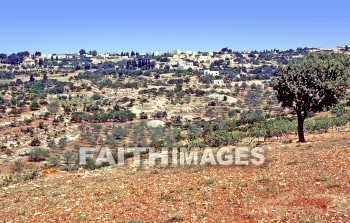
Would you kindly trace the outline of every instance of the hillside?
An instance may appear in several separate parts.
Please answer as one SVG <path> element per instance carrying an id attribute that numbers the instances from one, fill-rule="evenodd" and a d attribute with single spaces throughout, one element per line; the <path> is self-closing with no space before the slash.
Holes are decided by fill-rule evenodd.
<path id="1" fill-rule="evenodd" d="M 172 168 L 138 168 L 110 169 L 78 173 L 61 172 L 43 175 L 32 181 L 8 186 L 0 189 L 0 198 L 1 220 L 5 222 L 149 222 L 350 222 L 350 156 L 350 132 L 344 133 L 331 133 L 309 136 L 309 142 L 304 144 L 294 143 L 273 143 L 263 144 L 268 151 L 266 164 L 261 167 L 252 166 L 242 167 L 235 166 L 223 167 L 212 166 Z"/>

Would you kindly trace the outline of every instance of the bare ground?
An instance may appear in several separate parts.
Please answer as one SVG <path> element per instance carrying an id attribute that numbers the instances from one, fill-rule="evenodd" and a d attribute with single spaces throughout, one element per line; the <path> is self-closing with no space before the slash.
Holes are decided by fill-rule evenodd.
<path id="1" fill-rule="evenodd" d="M 0 208 L 1 212 L 0 221 L 9 222 L 125 222 L 192 222 L 350 222 L 350 133 L 330 133 L 309 137 L 309 144 L 290 143 L 283 145 L 275 143 L 267 145 L 267 163 L 260 167 L 253 166 L 241 167 L 236 166 L 222 167 L 213 166 L 195 167 L 163 168 L 139 169 L 132 168 L 95 171 L 83 174 L 62 172 L 45 175 L 34 181 L 13 185 L 0 189 Z"/>

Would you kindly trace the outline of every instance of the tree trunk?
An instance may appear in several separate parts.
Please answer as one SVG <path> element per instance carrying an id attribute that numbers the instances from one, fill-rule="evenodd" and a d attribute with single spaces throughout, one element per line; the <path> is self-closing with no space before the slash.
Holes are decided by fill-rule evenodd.
<path id="1" fill-rule="evenodd" d="M 305 141 L 304 132 L 304 123 L 305 117 L 300 115 L 298 115 L 298 132 L 299 142 L 307 142 Z"/>

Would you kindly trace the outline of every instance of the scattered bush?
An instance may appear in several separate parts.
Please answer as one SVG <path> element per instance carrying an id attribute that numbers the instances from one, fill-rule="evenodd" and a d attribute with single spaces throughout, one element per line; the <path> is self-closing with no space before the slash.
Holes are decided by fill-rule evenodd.
<path id="1" fill-rule="evenodd" d="M 40 147 L 38 147 L 33 149 L 32 149 L 29 154 L 29 161 L 36 162 L 42 161 L 49 157 L 49 151 Z"/>
<path id="2" fill-rule="evenodd" d="M 24 166 L 24 164 L 21 159 L 16 160 L 14 163 L 13 163 L 11 167 L 12 171 L 19 172 L 21 172 L 23 170 Z"/>
<path id="3" fill-rule="evenodd" d="M 40 146 L 41 144 L 40 140 L 37 138 L 35 138 L 35 140 L 34 138 L 30 144 L 32 146 Z"/>

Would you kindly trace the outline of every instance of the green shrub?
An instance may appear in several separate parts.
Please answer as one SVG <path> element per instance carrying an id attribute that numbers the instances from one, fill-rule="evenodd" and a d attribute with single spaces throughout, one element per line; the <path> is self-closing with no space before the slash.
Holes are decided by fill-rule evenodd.
<path id="1" fill-rule="evenodd" d="M 21 159 L 19 159 L 15 161 L 11 167 L 12 170 L 17 172 L 21 172 L 23 170 L 24 166 L 24 165 Z"/>
<path id="2" fill-rule="evenodd" d="M 338 117 L 340 117 L 346 114 L 347 114 L 347 110 L 345 109 L 345 105 L 341 104 L 339 104 L 335 106 L 331 109 L 331 113 L 337 116 Z"/>
<path id="3" fill-rule="evenodd" d="M 333 126 L 339 127 L 344 126 L 347 124 L 349 117 L 348 115 L 344 115 L 340 117 L 333 118 Z"/>
<path id="4" fill-rule="evenodd" d="M 50 165 L 55 167 L 60 165 L 60 157 L 57 155 L 53 156 L 50 156 L 49 161 L 49 163 Z"/>
<path id="5" fill-rule="evenodd" d="M 260 124 L 255 124 L 257 125 L 253 125 L 250 132 L 251 136 L 259 139 L 261 137 L 265 137 L 267 134 L 267 130 L 264 126 Z"/>
<path id="6" fill-rule="evenodd" d="M 40 146 L 41 144 L 40 140 L 38 138 L 34 138 L 36 139 L 33 139 L 30 145 L 33 146 Z"/>
<path id="7" fill-rule="evenodd" d="M 306 132 L 310 132 L 309 133 L 314 131 L 315 127 L 315 124 L 312 122 L 308 120 L 306 120 L 304 124 L 304 128 Z"/>
<path id="8" fill-rule="evenodd" d="M 58 144 L 58 145 L 60 149 L 64 149 L 67 145 L 68 141 L 66 137 L 62 137 L 64 138 L 60 138 Z"/>
<path id="9" fill-rule="evenodd" d="M 296 127 L 296 123 L 287 119 L 283 118 L 278 118 L 280 119 L 274 119 L 266 121 L 262 123 L 257 123 L 252 126 L 250 133 L 252 137 L 258 137 L 256 138 L 263 137 L 276 137 L 278 138 L 288 134 L 292 132 L 295 132 Z"/>
<path id="10" fill-rule="evenodd" d="M 87 158 L 86 160 L 86 164 L 84 166 L 85 168 L 90 170 L 94 170 L 99 168 L 98 164 L 97 166 L 94 160 L 90 158 Z"/>
<path id="11" fill-rule="evenodd" d="M 231 133 L 231 142 L 235 144 L 240 143 L 246 136 L 243 132 L 237 131 L 235 131 Z"/>
<path id="12" fill-rule="evenodd" d="M 40 147 L 37 147 L 30 151 L 29 156 L 29 161 L 36 162 L 42 161 L 49 157 L 49 151 Z"/>
<path id="13" fill-rule="evenodd" d="M 333 126 L 333 118 L 327 117 L 319 117 L 321 118 L 316 118 L 315 121 L 315 131 L 320 132 L 327 132 L 329 128 Z"/>

